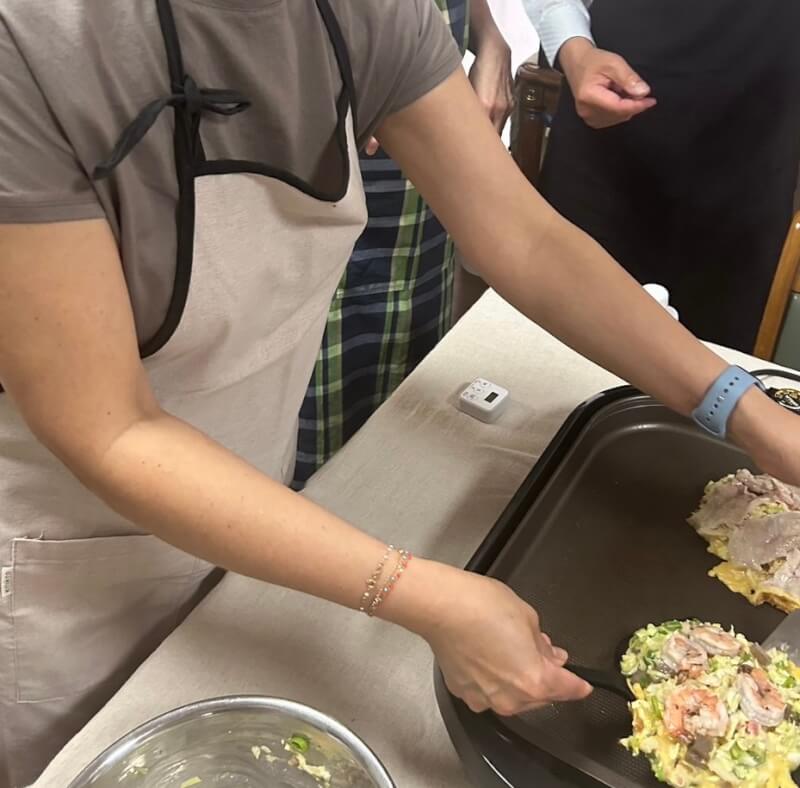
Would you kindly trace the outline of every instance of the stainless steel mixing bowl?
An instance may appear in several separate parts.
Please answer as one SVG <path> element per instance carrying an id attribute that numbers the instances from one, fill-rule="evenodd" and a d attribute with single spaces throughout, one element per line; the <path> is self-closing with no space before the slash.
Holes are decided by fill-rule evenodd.
<path id="1" fill-rule="evenodd" d="M 364 742 L 345 726 L 324 714 L 302 704 L 280 699 L 255 696 L 232 696 L 203 701 L 166 713 L 132 731 L 99 756 L 70 784 L 69 788 L 224 788 L 396 788 L 385 768 Z"/>

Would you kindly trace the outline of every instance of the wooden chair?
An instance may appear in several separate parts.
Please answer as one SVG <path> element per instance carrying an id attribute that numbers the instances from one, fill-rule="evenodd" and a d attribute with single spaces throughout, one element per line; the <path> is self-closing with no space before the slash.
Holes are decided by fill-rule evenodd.
<path id="1" fill-rule="evenodd" d="M 755 356 L 796 368 L 800 365 L 800 210 L 793 218 L 776 271 L 758 335 L 754 352 Z"/>
<path id="2" fill-rule="evenodd" d="M 517 72 L 515 83 L 515 109 L 511 118 L 511 152 L 519 167 L 533 185 L 537 184 L 542 161 L 546 150 L 547 136 L 551 121 L 557 107 L 561 87 L 562 75 L 550 67 L 532 62 L 524 62 Z M 544 64 L 544 59 L 539 55 L 539 62 Z"/>
<path id="3" fill-rule="evenodd" d="M 536 187 L 546 147 L 549 127 L 557 106 L 562 82 L 562 75 L 550 67 L 527 61 L 518 70 L 515 82 L 516 105 L 511 120 L 511 153 L 519 167 L 531 183 Z M 800 368 L 800 212 L 798 210 L 791 225 L 776 272 L 754 350 L 756 356 L 795 368 Z M 540 53 L 538 63 L 546 63 Z"/>

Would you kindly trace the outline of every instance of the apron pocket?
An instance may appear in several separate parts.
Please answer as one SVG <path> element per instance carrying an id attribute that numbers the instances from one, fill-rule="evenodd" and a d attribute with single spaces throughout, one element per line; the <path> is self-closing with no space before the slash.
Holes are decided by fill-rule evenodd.
<path id="1" fill-rule="evenodd" d="M 162 641 L 186 611 L 182 609 L 211 570 L 210 565 L 149 535 L 122 536 L 56 541 L 33 539 L 14 539 L 12 545 L 12 584 L 11 601 L 17 702 L 44 702 L 82 694 L 118 675 L 124 680 Z"/>

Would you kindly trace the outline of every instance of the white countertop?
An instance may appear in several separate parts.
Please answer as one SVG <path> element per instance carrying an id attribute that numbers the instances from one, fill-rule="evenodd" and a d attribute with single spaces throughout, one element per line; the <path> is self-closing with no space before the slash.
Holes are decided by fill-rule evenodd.
<path id="1" fill-rule="evenodd" d="M 580 402 L 620 381 L 569 350 L 489 291 L 457 325 L 358 434 L 310 483 L 306 494 L 359 527 L 415 553 L 458 565 L 466 563 L 570 411 Z M 405 631 L 316 599 L 230 574 L 144 664 L 112 700 L 54 760 L 34 788 L 63 788 L 89 761 L 120 736 L 159 713 L 196 700 L 228 694 L 253 693 L 285 697 L 315 706 L 351 727 L 378 754 L 399 788 L 436 788 L 468 785 L 438 712 L 434 696 L 432 656 L 425 643 Z M 484 425 L 454 408 L 457 393 L 479 375 L 510 389 L 511 403 L 496 425 Z M 757 361 L 726 351 L 728 359 L 752 368 Z"/>

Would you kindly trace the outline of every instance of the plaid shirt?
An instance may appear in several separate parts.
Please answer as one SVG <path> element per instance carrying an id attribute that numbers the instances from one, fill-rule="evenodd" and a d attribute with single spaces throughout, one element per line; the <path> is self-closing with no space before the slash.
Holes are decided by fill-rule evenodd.
<path id="1" fill-rule="evenodd" d="M 333 300 L 321 349 L 300 414 L 297 460 L 294 487 L 298 488 L 344 444 L 447 332 L 451 322 L 454 249 L 448 235 L 425 202 L 393 161 L 381 151 L 373 157 L 362 156 L 360 160 L 369 216 L 367 226 L 356 246 Z M 468 36 L 468 0 L 436 0 L 463 54 Z"/>

